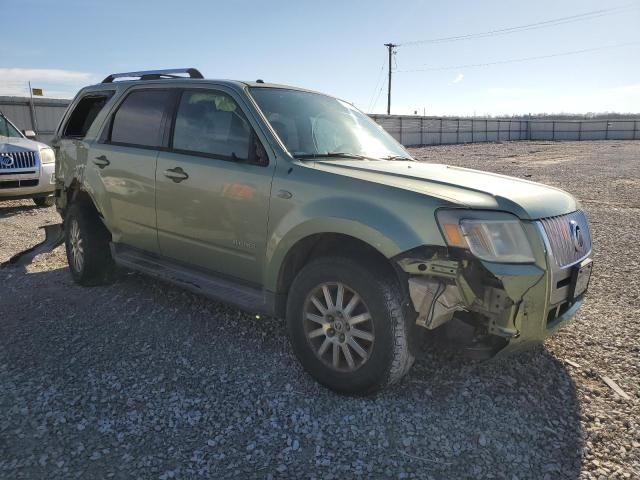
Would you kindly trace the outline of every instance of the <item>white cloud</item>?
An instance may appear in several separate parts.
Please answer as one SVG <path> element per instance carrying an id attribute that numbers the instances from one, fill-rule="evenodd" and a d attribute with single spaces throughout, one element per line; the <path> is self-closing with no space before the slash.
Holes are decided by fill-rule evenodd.
<path id="1" fill-rule="evenodd" d="M 458 83 L 462 81 L 464 77 L 465 76 L 461 73 L 459 73 L 454 79 L 452 82 L 454 83 Z"/>
<path id="2" fill-rule="evenodd" d="M 84 86 L 95 83 L 101 79 L 95 74 L 70 70 L 56 69 L 5 68 L 0 68 L 0 96 L 29 96 L 28 82 L 30 81 L 33 88 L 43 88 L 45 97 L 72 98 L 78 90 Z"/>

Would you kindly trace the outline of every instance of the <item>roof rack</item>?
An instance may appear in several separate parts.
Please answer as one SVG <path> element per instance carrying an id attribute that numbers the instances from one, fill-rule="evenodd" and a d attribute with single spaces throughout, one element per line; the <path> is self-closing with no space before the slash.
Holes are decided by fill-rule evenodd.
<path id="1" fill-rule="evenodd" d="M 119 73 L 112 74 L 105 78 L 101 83 L 111 83 L 118 78 L 124 78 L 137 77 L 141 80 L 155 80 L 165 78 L 185 78 L 174 74 L 183 73 L 189 73 L 189 78 L 196 79 L 200 79 L 204 78 L 200 71 L 194 68 L 184 68 L 178 69 L 155 70 Z"/>

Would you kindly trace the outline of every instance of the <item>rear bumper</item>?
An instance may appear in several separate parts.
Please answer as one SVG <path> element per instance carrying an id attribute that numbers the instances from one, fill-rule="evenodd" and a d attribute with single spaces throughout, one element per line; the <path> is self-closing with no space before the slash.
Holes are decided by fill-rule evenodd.
<path id="1" fill-rule="evenodd" d="M 24 174 L 4 175 L 0 176 L 0 200 L 8 200 L 48 196 L 53 194 L 55 187 L 55 180 L 54 176 L 55 170 L 55 163 L 40 165 L 35 174 Z"/>

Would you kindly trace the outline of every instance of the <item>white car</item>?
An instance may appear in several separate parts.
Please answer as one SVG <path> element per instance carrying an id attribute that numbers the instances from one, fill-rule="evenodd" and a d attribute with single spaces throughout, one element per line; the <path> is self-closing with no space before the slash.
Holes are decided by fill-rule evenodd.
<path id="1" fill-rule="evenodd" d="M 36 206 L 53 206 L 55 199 L 53 195 L 55 188 L 55 156 L 53 151 L 48 145 L 31 139 L 35 137 L 35 132 L 27 130 L 23 133 L 0 112 L 0 201 L 5 200 L 32 198 Z"/>

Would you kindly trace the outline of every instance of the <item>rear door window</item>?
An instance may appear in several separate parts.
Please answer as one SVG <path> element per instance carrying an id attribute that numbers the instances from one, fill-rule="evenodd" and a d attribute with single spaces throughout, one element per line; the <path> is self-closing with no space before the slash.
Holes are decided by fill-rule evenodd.
<path id="1" fill-rule="evenodd" d="M 168 111 L 172 104 L 173 94 L 172 90 L 152 89 L 146 90 L 136 90 L 129 94 L 120 106 L 113 117 L 111 126 L 110 143 L 144 147 L 163 147 L 163 135 Z"/>
<path id="2" fill-rule="evenodd" d="M 113 92 L 106 92 L 98 94 L 89 94 L 80 100 L 71 114 L 63 132 L 63 137 L 84 138 L 99 113 L 113 94 Z"/>

